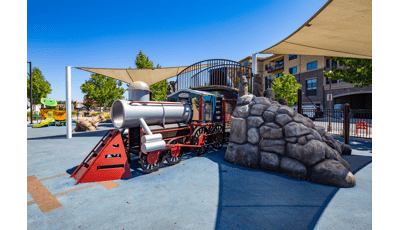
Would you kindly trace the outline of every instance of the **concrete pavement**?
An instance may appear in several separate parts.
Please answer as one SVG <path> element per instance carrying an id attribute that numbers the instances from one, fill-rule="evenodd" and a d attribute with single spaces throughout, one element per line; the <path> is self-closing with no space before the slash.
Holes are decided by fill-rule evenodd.
<path id="1" fill-rule="evenodd" d="M 150 174 L 143 173 L 134 157 L 130 166 L 133 178 L 114 181 L 121 186 L 109 190 L 95 183 L 90 183 L 75 185 L 76 181 L 65 175 L 42 181 L 43 185 L 54 195 L 90 184 L 94 186 L 56 197 L 63 206 L 43 214 L 36 204 L 27 205 L 28 219 L 28 229 L 162 229 L 327 229 L 371 229 L 372 216 L 371 211 L 372 204 L 371 181 L 372 144 L 357 141 L 352 144 L 354 155 L 344 157 L 350 164 L 357 181 L 356 187 L 343 189 L 290 178 L 280 174 L 234 165 L 224 161 L 225 148 L 218 151 L 210 151 L 201 158 L 192 153 L 186 155 L 180 164 L 173 166 L 164 166 L 157 172 Z M 28 144 L 28 176 L 33 175 L 40 179 L 73 172 L 108 129 L 112 128 L 110 124 L 100 124 L 98 131 L 93 132 L 73 133 L 73 139 L 65 139 L 65 127 L 48 127 L 36 129 L 27 128 Z M 27 201 L 33 201 L 32 197 L 27 191 Z"/>

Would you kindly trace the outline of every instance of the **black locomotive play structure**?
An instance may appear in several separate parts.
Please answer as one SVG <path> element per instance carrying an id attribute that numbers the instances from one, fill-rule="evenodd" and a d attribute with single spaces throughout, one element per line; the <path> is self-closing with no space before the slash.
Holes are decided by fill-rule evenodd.
<path id="1" fill-rule="evenodd" d="M 115 129 L 107 133 L 79 166 L 71 176 L 79 183 L 118 179 L 131 177 L 129 166 L 132 154 L 137 155 L 142 170 L 148 173 L 156 171 L 166 162 L 171 165 L 179 163 L 186 152 L 193 152 L 199 155 L 205 154 L 210 148 L 219 149 L 229 140 L 231 114 L 234 110 L 238 96 L 239 77 L 243 74 L 249 74 L 249 85 L 251 85 L 251 68 L 244 66 L 237 62 L 228 60 L 214 59 L 196 63 L 188 67 L 177 75 L 178 91 L 168 95 L 168 101 L 150 101 L 150 88 L 143 82 L 137 81 L 129 86 L 129 100 L 115 100 L 110 111 Z"/>

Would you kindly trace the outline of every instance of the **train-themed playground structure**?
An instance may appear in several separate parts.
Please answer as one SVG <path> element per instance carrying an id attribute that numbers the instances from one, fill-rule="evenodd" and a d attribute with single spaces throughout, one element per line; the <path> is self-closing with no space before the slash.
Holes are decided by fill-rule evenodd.
<path id="1" fill-rule="evenodd" d="M 237 94 L 232 98 L 225 98 L 224 95 L 203 90 L 182 89 L 168 95 L 168 101 L 151 101 L 151 91 L 146 83 L 138 81 L 129 86 L 129 100 L 117 100 L 113 102 L 111 109 L 111 118 L 115 128 L 108 131 L 83 161 L 71 175 L 79 183 L 124 179 L 132 177 L 129 166 L 132 154 L 137 155 L 141 169 L 148 174 L 160 169 L 165 162 L 170 165 L 179 164 L 185 153 L 192 152 L 198 155 L 204 155 L 210 148 L 221 149 L 224 143 L 229 140 L 229 125 L 232 112 L 236 106 Z"/>

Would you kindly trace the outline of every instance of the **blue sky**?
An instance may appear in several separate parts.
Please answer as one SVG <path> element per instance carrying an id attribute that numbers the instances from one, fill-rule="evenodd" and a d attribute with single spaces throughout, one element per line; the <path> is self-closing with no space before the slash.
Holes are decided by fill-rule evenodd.
<path id="1" fill-rule="evenodd" d="M 327 0 L 317 0 L 301 1 L 295 0 L 277 1 L 155 1 L 55 1 L 27 0 L 27 59 L 35 66 L 39 67 L 46 78 L 51 84 L 53 92 L 47 97 L 58 100 L 65 100 L 65 66 L 111 68 L 135 68 L 134 60 L 140 49 L 155 63 L 163 67 L 186 66 L 205 59 L 222 58 L 238 61 L 254 53 L 270 47 L 288 36 L 303 24 L 325 4 Z M 72 100 L 82 101 L 84 96 L 79 87 L 90 77 L 90 73 L 72 68 Z"/>

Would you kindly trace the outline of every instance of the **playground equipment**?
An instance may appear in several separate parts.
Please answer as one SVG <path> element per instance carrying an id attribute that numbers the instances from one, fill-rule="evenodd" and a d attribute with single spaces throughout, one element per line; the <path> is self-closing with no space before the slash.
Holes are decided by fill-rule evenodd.
<path id="1" fill-rule="evenodd" d="M 45 117 L 42 112 L 42 116 L 42 120 L 44 118 L 46 119 L 40 123 L 41 124 L 33 125 L 32 128 L 37 128 L 42 127 L 46 125 L 49 126 L 52 121 L 54 120 L 53 112 L 54 111 L 51 110 L 47 111 L 46 116 Z M 42 111 L 41 109 L 41 113 Z"/>
<path id="2" fill-rule="evenodd" d="M 43 121 L 39 124 L 31 126 L 33 127 L 31 128 L 37 128 L 42 127 L 46 125 L 49 126 L 50 122 L 52 122 L 54 118 L 53 115 L 53 109 L 40 109 L 41 117 Z M 41 103 L 48 106 L 57 106 L 57 101 L 52 99 L 45 98 L 41 98 Z M 51 116 L 48 116 L 49 115 Z"/>
<path id="3" fill-rule="evenodd" d="M 59 121 L 61 126 L 66 123 L 66 111 L 60 111 L 54 110 L 53 113 L 56 127 L 57 125 L 57 121 Z"/>
<path id="4" fill-rule="evenodd" d="M 140 165 L 143 171 L 149 173 L 159 170 L 166 160 L 171 165 L 178 164 L 185 153 L 191 150 L 198 155 L 206 154 L 210 146 L 216 149 L 222 148 L 226 135 L 226 125 L 231 117 L 227 112 L 227 103 L 232 104 L 234 109 L 236 99 L 224 99 L 223 95 L 200 90 L 182 89 L 168 96 L 168 102 L 150 101 L 148 96 L 150 92 L 149 87 L 143 82 L 136 82 L 130 86 L 129 101 L 123 100 L 115 100 L 111 108 L 111 116 L 113 124 L 117 129 L 107 132 L 106 134 L 70 177 L 75 177 L 78 183 L 120 179 L 130 177 L 130 170 L 126 165 L 131 161 L 131 154 L 138 155 Z M 113 158 L 113 161 L 105 161 L 109 158 Z"/>

